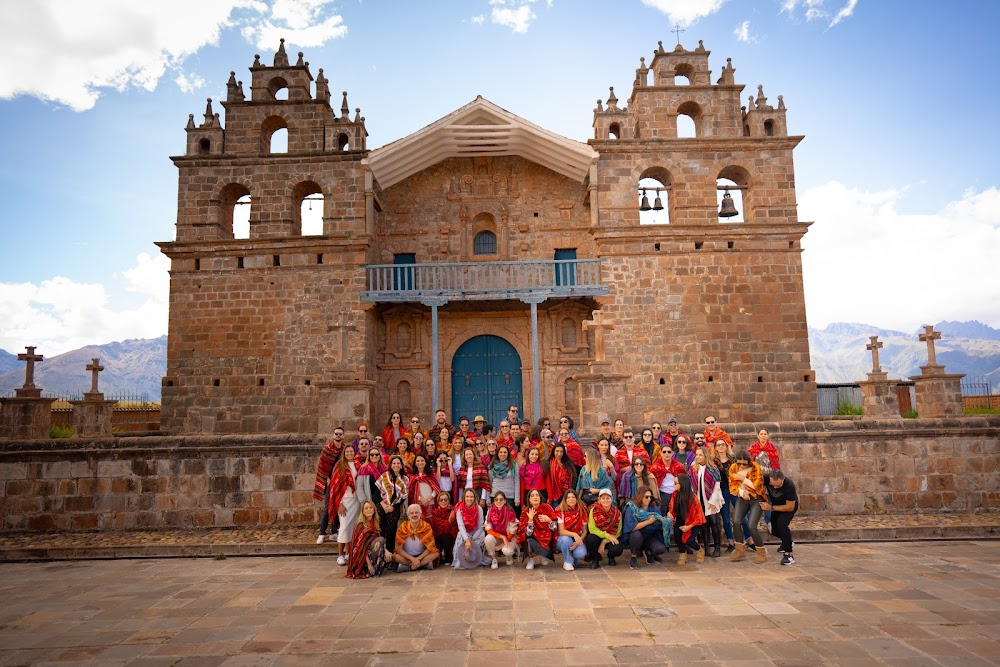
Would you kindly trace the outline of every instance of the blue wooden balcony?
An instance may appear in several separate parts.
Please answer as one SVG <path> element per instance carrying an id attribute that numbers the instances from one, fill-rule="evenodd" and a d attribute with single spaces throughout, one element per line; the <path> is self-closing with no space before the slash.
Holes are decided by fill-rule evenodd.
<path id="1" fill-rule="evenodd" d="M 363 265 L 367 275 L 367 290 L 362 293 L 361 300 L 368 302 L 420 302 L 468 300 L 499 300 L 512 299 L 539 302 L 549 298 L 559 298 L 608 295 L 608 288 L 600 281 L 600 265 L 604 259 L 570 259 L 487 262 Z"/>

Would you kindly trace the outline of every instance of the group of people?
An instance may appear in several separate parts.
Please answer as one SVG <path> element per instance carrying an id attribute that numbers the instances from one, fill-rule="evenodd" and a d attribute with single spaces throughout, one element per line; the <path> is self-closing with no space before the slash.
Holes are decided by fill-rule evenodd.
<path id="1" fill-rule="evenodd" d="M 790 523 L 799 507 L 795 484 L 782 473 L 779 452 L 763 427 L 751 447 L 737 447 L 712 415 L 705 418 L 705 430 L 688 435 L 679 429 L 677 418 L 634 430 L 618 420 L 603 419 L 598 435 L 582 444 L 570 416 L 533 423 L 518 419 L 518 407 L 512 404 L 495 429 L 479 414 L 471 421 L 463 416 L 455 429 L 441 409 L 427 431 L 415 415 L 406 427 L 401 413 L 394 412 L 378 435 L 362 423 L 353 439 L 338 427 L 320 455 L 313 496 L 323 503 L 317 543 L 323 543 L 332 522 L 338 550 L 338 562 L 352 579 L 379 576 L 387 570 L 408 571 L 448 564 L 457 569 L 510 566 L 520 557 L 528 570 L 552 562 L 559 551 L 566 571 L 586 563 L 596 570 L 604 562 L 613 567 L 628 547 L 630 568 L 661 561 L 673 544 L 678 549 L 678 565 L 728 553 L 733 561 L 743 560 L 753 550 L 755 563 L 764 564 L 768 558 L 758 526 L 763 517 L 769 531 L 781 541 L 782 565 L 795 563 Z"/>

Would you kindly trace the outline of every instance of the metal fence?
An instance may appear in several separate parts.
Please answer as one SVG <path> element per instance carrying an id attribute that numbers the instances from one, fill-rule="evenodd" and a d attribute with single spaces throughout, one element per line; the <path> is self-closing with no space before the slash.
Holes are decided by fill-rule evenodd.
<path id="1" fill-rule="evenodd" d="M 157 431 L 159 427 L 160 413 L 160 404 L 149 399 L 148 393 L 134 390 L 124 390 L 105 394 L 104 400 L 115 401 L 112 418 L 113 432 L 119 433 Z M 51 422 L 53 426 L 65 428 L 73 426 L 73 407 L 70 401 L 79 401 L 84 399 L 83 392 L 57 391 L 42 391 L 43 398 L 56 398 L 51 407 Z M 3 396 L 3 398 L 15 397 L 17 392 L 11 391 Z"/>
<path id="2" fill-rule="evenodd" d="M 976 408 L 993 410 L 1000 409 L 1000 395 L 995 391 L 991 382 L 985 376 L 967 377 L 961 380 L 961 391 L 965 409 L 976 409 Z"/>
<path id="3" fill-rule="evenodd" d="M 843 405 L 849 405 L 858 407 L 862 406 L 862 396 L 860 386 L 852 383 L 844 384 L 817 384 L 818 415 L 838 415 L 838 409 Z"/>

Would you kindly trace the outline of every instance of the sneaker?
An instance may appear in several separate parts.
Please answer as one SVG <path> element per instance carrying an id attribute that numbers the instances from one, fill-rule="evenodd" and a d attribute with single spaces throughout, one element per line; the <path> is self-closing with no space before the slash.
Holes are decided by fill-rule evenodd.
<path id="1" fill-rule="evenodd" d="M 547 557 L 543 556 L 542 556 L 540 562 L 541 566 L 545 566 L 549 564 L 551 562 Z"/>
<path id="2" fill-rule="evenodd" d="M 568 562 L 564 562 L 563 567 L 564 570 L 569 571 L 574 571 L 575 569 L 574 565 Z"/>
<path id="3" fill-rule="evenodd" d="M 609 556 L 608 561 L 609 566 L 616 566 L 617 564 L 615 558 L 616 557 Z"/>
<path id="4" fill-rule="evenodd" d="M 325 540 L 325 535 L 321 534 L 317 537 L 316 542 L 316 544 L 323 544 Z"/>
<path id="5" fill-rule="evenodd" d="M 791 565 L 795 563 L 794 557 L 789 553 L 785 553 L 780 561 L 781 565 Z"/>
<path id="6" fill-rule="evenodd" d="M 784 549 L 782 549 L 784 548 L 779 546 L 777 550 L 776 549 L 777 553 L 783 554 L 786 553 Z"/>
<path id="7" fill-rule="evenodd" d="M 422 569 L 432 571 L 434 568 L 434 564 L 435 563 L 431 562 L 424 565 Z"/>
<path id="8" fill-rule="evenodd" d="M 528 570 L 533 570 L 535 567 L 534 559 L 530 557 L 527 561 L 526 568 Z"/>
<path id="9" fill-rule="evenodd" d="M 400 573 L 404 573 L 412 571 L 411 570 L 410 566 L 402 564 L 397 564 L 396 572 Z"/>
<path id="10" fill-rule="evenodd" d="M 645 558 L 647 565 L 652 565 L 654 562 L 654 556 L 650 553 L 645 554 Z"/>
<path id="11" fill-rule="evenodd" d="M 590 565 L 591 569 L 598 569 L 602 566 L 600 566 L 600 562 L 597 560 L 592 560 Z"/>
<path id="12" fill-rule="evenodd" d="M 347 563 L 347 557 L 344 555 L 339 555 L 337 559 L 337 564 L 340 566 L 345 566 Z"/>
<path id="13" fill-rule="evenodd" d="M 506 560 L 506 564 L 508 567 L 513 565 L 513 557 L 507 557 Z"/>
<path id="14" fill-rule="evenodd" d="M 638 563 L 637 558 L 634 556 L 630 558 L 630 563 L 629 565 L 631 569 L 638 569 Z"/>
<path id="15" fill-rule="evenodd" d="M 735 546 L 734 544 L 730 544 L 726 546 L 725 553 L 730 554 L 735 550 Z"/>
<path id="16" fill-rule="evenodd" d="M 771 534 L 771 523 L 766 523 L 765 525 L 768 533 Z"/>
<path id="17" fill-rule="evenodd" d="M 498 569 L 498 560 L 494 558 L 492 561 L 491 565 L 491 569 Z"/>

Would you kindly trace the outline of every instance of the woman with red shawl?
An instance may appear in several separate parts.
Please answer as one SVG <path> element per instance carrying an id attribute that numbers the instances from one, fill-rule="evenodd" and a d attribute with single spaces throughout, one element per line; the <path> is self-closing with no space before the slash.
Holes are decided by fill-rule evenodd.
<path id="1" fill-rule="evenodd" d="M 493 498 L 493 503 L 486 514 L 485 527 L 486 535 L 484 548 L 486 557 L 492 559 L 491 568 L 498 569 L 497 551 L 501 552 L 505 556 L 507 566 L 511 566 L 517 545 L 515 541 L 518 523 L 513 509 L 508 505 L 506 495 L 501 491 L 496 491 Z"/>
<path id="2" fill-rule="evenodd" d="M 622 515 L 619 509 L 614 505 L 614 493 L 608 488 L 601 488 L 599 492 L 598 501 L 591 506 L 587 529 L 588 533 L 584 541 L 593 570 L 599 568 L 602 556 L 607 554 L 609 566 L 616 566 L 615 558 L 623 553 L 625 545 L 621 539 L 622 523 Z"/>
<path id="3" fill-rule="evenodd" d="M 535 568 L 535 557 L 540 556 L 542 566 L 546 565 L 552 558 L 553 531 L 558 529 L 557 518 L 555 512 L 549 504 L 542 502 L 542 497 L 539 489 L 533 489 L 527 494 L 526 503 L 521 515 L 517 535 L 518 543 L 527 555 L 526 569 L 531 570 Z"/>
<path id="4" fill-rule="evenodd" d="M 346 575 L 347 578 L 362 579 L 381 576 L 387 565 L 389 556 L 385 549 L 385 541 L 381 534 L 379 519 L 375 504 L 370 501 L 364 501 L 352 536 L 351 546 Z"/>
<path id="5" fill-rule="evenodd" d="M 688 560 L 689 555 L 693 553 L 699 558 L 704 558 L 704 548 L 697 542 L 696 529 L 707 522 L 700 504 L 694 494 L 691 479 L 688 474 L 681 474 L 677 478 L 675 491 L 671 499 L 668 517 L 673 523 L 674 529 L 674 538 L 679 547 L 680 553 L 677 564 L 684 565 Z"/>
<path id="6" fill-rule="evenodd" d="M 537 490 L 541 493 L 547 496 L 548 488 L 544 469 L 540 461 L 540 453 L 537 448 L 529 447 L 526 451 L 524 464 L 520 468 L 520 488 L 522 496 L 522 507 L 527 507 L 529 493 L 533 490 Z"/>
<path id="7" fill-rule="evenodd" d="M 566 492 L 573 488 L 575 484 L 576 469 L 574 464 L 567 456 L 565 444 L 561 442 L 553 444 L 550 456 L 545 465 L 549 500 L 551 505 L 558 505 L 562 500 Z"/>
<path id="8" fill-rule="evenodd" d="M 558 535 L 555 546 L 563 553 L 564 561 L 563 568 L 568 571 L 573 571 L 577 563 L 586 556 L 587 552 L 584 543 L 587 532 L 588 512 L 580 500 L 577 490 L 567 490 L 557 510 Z"/>
<path id="9" fill-rule="evenodd" d="M 457 527 L 454 510 L 451 504 L 451 498 L 449 492 L 441 491 L 437 496 L 435 505 L 428 520 L 431 525 L 434 535 L 436 544 L 441 553 L 441 564 L 448 564 L 452 563 L 452 557 L 457 534 Z"/>
<path id="10" fill-rule="evenodd" d="M 484 513 L 478 502 L 478 497 L 476 491 L 470 487 L 463 491 L 462 501 L 455 508 L 455 518 L 458 529 L 452 565 L 454 569 L 472 569 L 492 562 L 484 555 L 483 548 L 485 539 L 484 522 Z"/>
<path id="11" fill-rule="evenodd" d="M 355 454 L 353 446 L 349 444 L 344 447 L 342 454 L 331 471 L 329 501 L 327 512 L 332 515 L 336 512 L 339 517 L 340 525 L 337 537 L 338 553 L 337 564 L 342 566 L 347 564 L 347 559 L 345 553 L 351 541 L 354 527 L 360 512 L 360 503 L 356 491 L 356 480 L 357 470 L 354 460 Z"/>
<path id="12" fill-rule="evenodd" d="M 381 435 L 382 441 L 382 447 L 390 454 L 396 451 L 395 443 L 398 438 L 408 433 L 402 424 L 401 414 L 393 411 Z"/>
<path id="13" fill-rule="evenodd" d="M 423 519 L 429 520 L 437 495 L 440 491 L 440 487 L 434 473 L 429 467 L 428 460 L 425 454 L 419 453 L 414 456 L 413 473 L 409 475 L 408 496 L 411 503 L 415 503 L 421 506 Z"/>
<path id="14" fill-rule="evenodd" d="M 481 506 L 485 506 L 491 490 L 491 486 L 488 471 L 473 448 L 469 447 L 463 450 L 461 457 L 461 464 L 457 472 L 453 489 L 456 504 L 461 503 L 466 489 L 472 489 L 476 494 Z"/>

